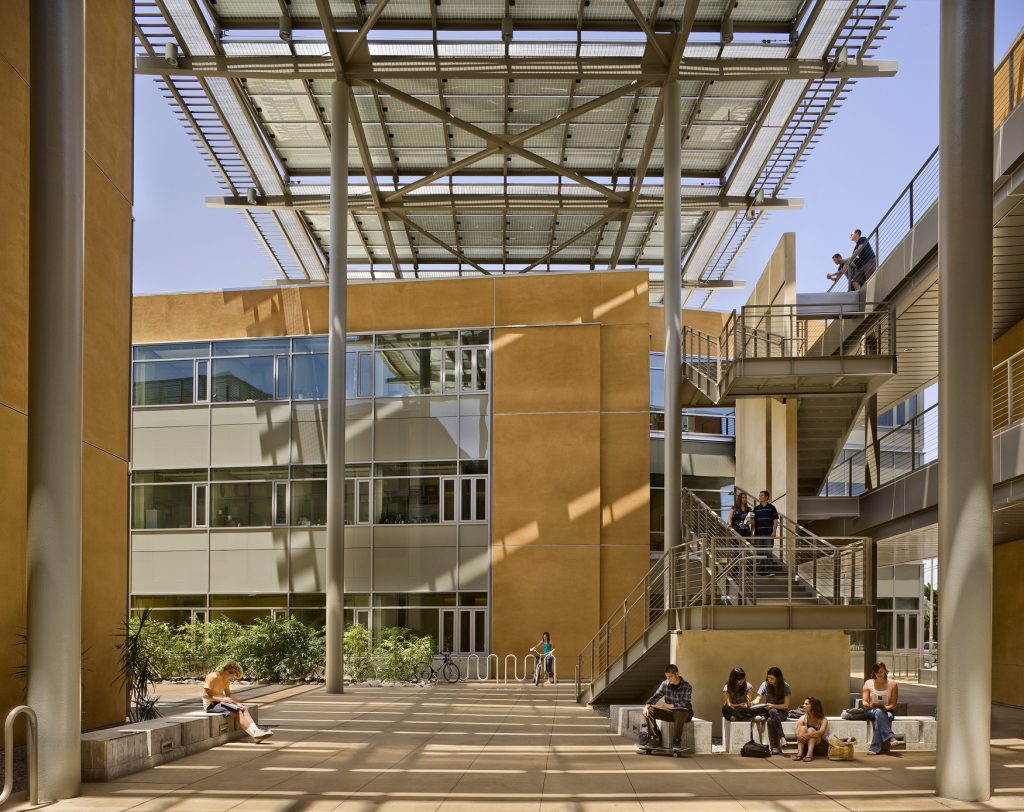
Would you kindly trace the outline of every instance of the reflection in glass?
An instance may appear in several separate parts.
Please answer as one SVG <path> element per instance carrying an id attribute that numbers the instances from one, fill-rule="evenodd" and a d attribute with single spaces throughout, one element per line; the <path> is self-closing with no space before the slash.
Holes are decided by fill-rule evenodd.
<path id="1" fill-rule="evenodd" d="M 182 361 L 136 362 L 133 366 L 133 404 L 139 406 L 193 403 L 194 363 L 191 359 Z"/>
<path id="2" fill-rule="evenodd" d="M 154 345 L 140 345 L 133 348 L 133 360 L 184 359 L 202 358 L 210 356 L 210 346 L 208 342 L 201 342 L 197 343 L 185 343 Z"/>
<path id="3" fill-rule="evenodd" d="M 191 483 L 178 485 L 137 485 L 132 488 L 132 529 L 161 529 L 190 528 L 192 524 L 192 495 L 193 489 Z"/>
<path id="4" fill-rule="evenodd" d="M 436 477 L 416 477 L 399 479 L 375 479 L 376 499 L 376 522 L 380 524 L 411 524 L 438 523 L 440 514 L 440 479 Z"/>
<path id="5" fill-rule="evenodd" d="M 214 527 L 262 527 L 271 525 L 272 511 L 272 482 L 236 482 L 211 484 L 211 510 Z"/>
<path id="6" fill-rule="evenodd" d="M 324 354 L 294 355 L 292 359 L 293 368 L 292 395 L 293 399 L 327 399 L 328 393 L 328 356 Z"/>
<path id="7" fill-rule="evenodd" d="M 214 342 L 212 346 L 214 356 L 242 356 L 288 354 L 290 350 L 290 338 L 260 338 L 258 339 L 234 340 Z"/>
<path id="8" fill-rule="evenodd" d="M 399 396 L 429 394 L 438 394 L 441 390 L 441 375 L 442 349 L 404 349 L 402 350 L 389 350 L 376 353 L 376 392 L 378 396 Z"/>
<path id="9" fill-rule="evenodd" d="M 213 360 L 213 402 L 234 402 L 268 400 L 274 397 L 274 356 L 258 356 L 238 358 L 218 358 Z"/>

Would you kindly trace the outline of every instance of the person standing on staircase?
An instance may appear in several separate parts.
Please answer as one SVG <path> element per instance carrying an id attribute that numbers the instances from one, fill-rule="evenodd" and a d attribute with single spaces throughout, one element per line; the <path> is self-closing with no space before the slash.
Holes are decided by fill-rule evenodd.
<path id="1" fill-rule="evenodd" d="M 758 504 L 753 508 L 754 524 L 752 543 L 754 547 L 759 549 L 756 574 L 770 577 L 774 575 L 774 566 L 772 560 L 772 549 L 779 530 L 780 518 L 778 511 L 770 501 L 770 493 L 766 490 L 762 490 L 758 497 Z"/>

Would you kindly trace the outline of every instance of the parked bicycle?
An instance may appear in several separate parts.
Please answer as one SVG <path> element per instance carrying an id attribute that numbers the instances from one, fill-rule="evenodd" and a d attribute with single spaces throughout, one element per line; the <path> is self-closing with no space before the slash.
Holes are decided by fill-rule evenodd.
<path id="1" fill-rule="evenodd" d="M 418 681 L 437 681 L 439 674 L 449 683 L 458 682 L 461 678 L 461 672 L 457 663 L 453 661 L 451 652 L 442 652 L 434 657 L 430 662 L 425 661 L 418 663 L 414 671 L 414 675 Z M 433 660 L 442 660 L 441 664 L 436 668 L 432 664 Z"/>

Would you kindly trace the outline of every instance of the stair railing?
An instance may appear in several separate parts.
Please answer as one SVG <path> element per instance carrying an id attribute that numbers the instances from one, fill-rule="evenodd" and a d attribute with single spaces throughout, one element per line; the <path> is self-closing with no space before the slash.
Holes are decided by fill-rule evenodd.
<path id="1" fill-rule="evenodd" d="M 715 581 L 719 592 L 731 603 L 744 604 L 756 603 L 756 590 L 753 565 L 756 561 L 755 549 L 746 538 L 737 533 L 723 520 L 721 516 L 690 489 L 683 487 L 681 525 L 685 538 L 694 541 L 706 540 L 708 553 L 707 572 L 715 574 L 709 581 Z M 724 589 L 719 581 L 723 581 L 728 586 Z M 708 603 L 716 603 L 712 597 Z"/>
<path id="2" fill-rule="evenodd" d="M 810 586 L 818 596 L 819 602 L 845 604 L 862 602 L 865 594 L 863 565 L 864 539 L 859 537 L 824 539 L 788 516 L 780 512 L 780 558 L 787 568 L 787 572 Z M 745 495 L 752 506 L 758 501 L 753 495 L 737 487 L 734 492 L 736 497 Z"/>
<path id="3" fill-rule="evenodd" d="M 28 799 L 31 805 L 39 806 L 38 771 L 38 753 L 37 720 L 35 712 L 29 706 L 21 705 L 14 708 L 8 713 L 4 725 L 5 777 L 3 788 L 0 792 L 0 807 L 10 798 L 14 788 L 14 726 L 18 716 L 24 716 L 26 720 L 26 732 L 28 783 Z"/>

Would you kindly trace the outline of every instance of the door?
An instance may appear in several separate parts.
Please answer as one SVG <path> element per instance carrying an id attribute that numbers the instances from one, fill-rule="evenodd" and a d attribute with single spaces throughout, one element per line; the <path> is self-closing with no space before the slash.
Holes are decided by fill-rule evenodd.
<path id="1" fill-rule="evenodd" d="M 456 631 L 456 610 L 451 608 L 439 609 L 440 616 L 439 652 L 457 652 L 456 644 L 457 640 Z"/>
<path id="2" fill-rule="evenodd" d="M 355 624 L 363 626 L 365 628 L 370 629 L 370 610 L 367 608 L 357 608 L 354 612 Z"/>
<path id="3" fill-rule="evenodd" d="M 901 651 L 917 651 L 919 644 L 918 626 L 919 622 L 919 613 L 895 613 L 895 649 Z"/>
<path id="4" fill-rule="evenodd" d="M 478 654 L 482 655 L 487 653 L 487 648 L 486 609 L 459 609 L 459 653 L 466 654 Z"/>

